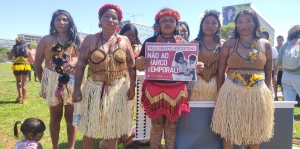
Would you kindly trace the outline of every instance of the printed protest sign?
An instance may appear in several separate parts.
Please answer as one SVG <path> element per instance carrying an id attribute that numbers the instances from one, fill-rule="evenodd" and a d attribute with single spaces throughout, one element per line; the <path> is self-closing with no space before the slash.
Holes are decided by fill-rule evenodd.
<path id="1" fill-rule="evenodd" d="M 195 68 L 198 60 L 197 56 L 199 47 L 197 43 L 182 44 L 178 43 L 155 43 L 147 42 L 145 50 L 146 54 L 146 58 L 150 59 L 150 65 L 147 66 L 145 70 L 145 79 L 152 80 L 168 80 L 173 81 L 171 80 L 178 81 L 196 81 L 197 77 Z"/>

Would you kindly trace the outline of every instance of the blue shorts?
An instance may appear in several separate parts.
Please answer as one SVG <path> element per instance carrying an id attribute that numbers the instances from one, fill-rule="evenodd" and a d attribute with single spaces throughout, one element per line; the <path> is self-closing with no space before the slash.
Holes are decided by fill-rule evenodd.
<path id="1" fill-rule="evenodd" d="M 17 76 L 22 74 L 27 75 L 29 74 L 29 71 L 13 71 L 13 74 Z"/>
<path id="2" fill-rule="evenodd" d="M 290 73 L 286 71 L 284 71 L 282 77 L 282 84 L 284 91 L 284 101 L 295 101 L 297 94 L 300 95 L 300 75 L 295 75 Z"/>

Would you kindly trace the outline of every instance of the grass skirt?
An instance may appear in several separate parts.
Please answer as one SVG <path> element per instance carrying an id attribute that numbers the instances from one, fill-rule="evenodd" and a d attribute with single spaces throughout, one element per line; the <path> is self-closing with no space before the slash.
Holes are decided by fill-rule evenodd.
<path id="1" fill-rule="evenodd" d="M 199 76 L 198 75 L 198 80 L 195 82 L 190 82 L 189 85 L 191 92 L 190 100 L 200 100 L 198 101 L 207 100 L 215 100 L 217 95 L 217 87 L 216 78 L 214 77 L 208 82 L 207 82 L 204 80 Z"/>
<path id="2" fill-rule="evenodd" d="M 183 113 L 189 113 L 190 111 L 186 86 L 184 82 L 170 83 L 161 83 L 149 81 L 145 80 L 143 84 L 142 91 L 142 97 L 141 99 L 142 105 L 146 112 L 146 114 L 150 119 L 156 118 L 163 114 L 164 115 L 170 120 L 173 121 L 177 121 L 179 116 Z"/>
<path id="3" fill-rule="evenodd" d="M 39 91 L 40 96 L 46 99 L 46 105 L 50 107 L 56 106 L 61 102 L 59 98 L 60 97 L 56 97 L 55 93 L 58 89 L 58 84 L 59 84 L 58 80 L 60 75 L 57 73 L 48 69 L 49 68 L 44 68 L 42 77 L 41 84 L 40 93 Z M 68 83 L 66 87 L 66 85 L 63 85 L 63 92 L 61 96 L 63 100 L 64 105 L 73 104 L 72 100 L 73 86 L 74 88 L 73 84 Z"/>
<path id="4" fill-rule="evenodd" d="M 235 144 L 240 145 L 244 143 L 247 144 L 259 144 L 263 142 L 269 141 L 273 135 L 274 119 L 274 112 L 273 101 L 272 96 L 267 86 L 263 83 L 260 85 L 255 87 L 251 87 L 250 90 L 246 90 L 246 88 L 238 85 L 226 78 L 226 79 L 219 92 L 214 112 L 213 114 L 211 127 L 214 132 L 221 135 L 221 137 L 231 141 Z"/>
<path id="5" fill-rule="evenodd" d="M 81 117 L 82 117 L 79 128 L 82 134 L 88 137 L 95 138 L 103 137 L 105 139 L 109 139 L 118 138 L 122 135 L 130 132 L 132 126 L 133 112 L 133 108 L 132 101 L 128 100 L 127 94 L 129 86 L 125 78 L 123 78 L 112 81 L 111 85 L 107 86 L 104 82 L 99 81 L 95 82 L 89 77 L 85 83 L 82 92 L 83 99 L 80 103 L 81 107 Z"/>

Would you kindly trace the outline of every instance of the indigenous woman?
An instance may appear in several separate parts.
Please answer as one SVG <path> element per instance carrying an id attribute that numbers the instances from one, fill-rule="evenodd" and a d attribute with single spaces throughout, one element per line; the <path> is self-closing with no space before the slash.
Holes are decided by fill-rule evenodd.
<path id="1" fill-rule="evenodd" d="M 50 34 L 43 37 L 39 43 L 37 48 L 35 61 L 34 64 L 36 69 L 36 73 L 41 83 L 40 96 L 46 99 L 46 105 L 48 105 L 50 109 L 50 134 L 52 141 L 53 148 L 57 149 L 58 147 L 60 124 L 63 114 L 63 107 L 65 107 L 65 111 L 64 115 L 66 122 L 67 126 L 68 142 L 68 148 L 74 148 L 76 136 L 75 133 L 75 129 L 72 125 L 72 118 L 73 108 L 72 95 L 74 84 L 74 68 L 77 62 L 79 47 L 82 40 L 78 35 L 77 30 L 72 17 L 67 11 L 63 10 L 57 10 L 53 15 L 50 24 Z M 41 64 L 45 58 L 45 67 L 43 71 Z"/>
<path id="2" fill-rule="evenodd" d="M 190 82 L 190 100 L 216 100 L 217 90 L 216 76 L 217 74 L 217 66 L 221 44 L 219 35 L 221 26 L 219 18 L 220 13 L 214 10 L 204 11 L 204 16 L 201 21 L 199 32 L 197 38 L 190 43 L 199 43 L 199 49 L 198 60 L 201 60 L 204 64 L 204 70 L 198 73 L 197 82 Z"/>
<path id="3" fill-rule="evenodd" d="M 183 21 L 181 21 L 179 22 L 180 26 L 180 35 L 188 42 L 189 42 L 190 32 L 189 27 L 187 23 Z"/>
<path id="4" fill-rule="evenodd" d="M 138 37 L 138 31 L 134 25 L 132 24 L 128 24 L 124 25 L 120 32 L 120 35 L 122 35 L 126 36 L 129 40 L 131 44 L 135 59 L 140 54 L 141 48 L 142 46 L 140 41 Z M 106 148 L 107 146 L 107 140 L 103 139 L 102 139 L 99 144 L 99 148 Z M 125 144 L 127 143 L 125 141 L 129 139 L 123 139 L 129 136 L 128 135 L 127 133 L 120 138 L 118 138 L 118 144 L 122 142 Z M 133 105 L 136 105 L 136 99 L 133 100 Z"/>
<path id="5" fill-rule="evenodd" d="M 117 146 L 117 138 L 120 138 L 124 134 L 130 132 L 133 114 L 132 105 L 131 101 L 128 101 L 134 99 L 136 83 L 136 70 L 134 66 L 134 61 L 135 61 L 131 44 L 127 37 L 116 34 L 117 28 L 123 17 L 121 9 L 117 5 L 111 4 L 106 4 L 98 10 L 99 26 L 103 30 L 99 33 L 89 35 L 85 38 L 80 48 L 79 61 L 76 67 L 75 82 L 73 97 L 73 101 L 76 102 L 81 100 L 80 104 L 82 111 L 80 111 L 82 119 L 79 129 L 83 135 L 83 149 L 90 149 L 94 147 L 95 138 L 102 137 L 107 140 L 107 145 L 108 149 L 115 149 Z M 88 70 L 87 79 L 81 92 L 80 87 L 86 65 L 89 65 Z"/>
<path id="6" fill-rule="evenodd" d="M 256 14 L 251 10 L 242 10 L 237 16 L 235 20 L 235 31 L 234 38 L 226 41 L 220 51 L 218 65 L 217 84 L 218 94 L 215 109 L 213 115 L 211 127 L 214 132 L 220 134 L 223 139 L 223 149 L 233 149 L 234 144 L 240 145 L 245 144 L 249 145 L 249 149 L 258 149 L 260 143 L 269 141 L 273 134 L 273 122 L 274 116 L 273 101 L 271 93 L 268 87 L 270 84 L 271 79 L 272 57 L 272 49 L 270 43 L 266 40 L 261 38 L 259 22 Z M 228 67 L 227 73 L 227 77 L 225 80 L 225 75 L 226 67 Z"/>
<path id="7" fill-rule="evenodd" d="M 120 32 L 120 35 L 124 35 L 125 36 L 130 40 L 132 48 L 134 53 L 134 57 L 138 57 L 140 53 L 142 46 L 142 45 L 138 37 L 138 31 L 136 27 L 132 24 L 126 24 L 126 26 L 125 24 Z"/>
<path id="8" fill-rule="evenodd" d="M 188 96 L 186 87 L 185 82 L 165 81 L 155 81 L 145 80 L 143 84 L 142 91 L 142 104 L 145 110 L 148 117 L 151 118 L 152 126 L 151 130 L 150 139 L 151 148 L 155 149 L 159 148 L 163 132 L 164 132 L 165 144 L 167 149 L 172 149 L 175 147 L 176 133 L 176 126 L 179 116 L 183 113 L 189 113 L 190 111 L 188 100 Z M 139 58 L 137 59 L 136 66 L 139 71 L 143 71 L 148 64 L 150 64 L 150 60 L 145 58 L 145 44 L 146 42 L 169 43 L 188 43 L 180 36 L 178 36 L 179 32 L 178 31 L 180 16 L 178 12 L 174 10 L 166 8 L 160 11 L 156 14 L 155 19 L 155 23 L 154 27 L 155 31 L 155 36 L 148 38 L 143 45 Z M 203 63 L 197 64 L 198 70 L 203 69 Z"/>
<path id="9" fill-rule="evenodd" d="M 27 83 L 27 79 L 28 75 L 31 70 L 31 68 L 29 62 L 27 61 L 28 53 L 29 55 L 27 48 L 26 50 L 26 45 L 25 41 L 21 40 L 19 40 L 18 36 L 16 39 L 16 43 L 10 53 L 8 57 L 9 60 L 11 60 L 14 56 L 15 58 L 14 62 L 11 68 L 16 79 L 16 83 L 18 94 L 18 98 L 17 96 L 16 100 L 18 103 L 21 99 L 22 97 L 22 103 L 25 104 L 27 103 L 26 96 L 27 89 L 26 85 Z"/>

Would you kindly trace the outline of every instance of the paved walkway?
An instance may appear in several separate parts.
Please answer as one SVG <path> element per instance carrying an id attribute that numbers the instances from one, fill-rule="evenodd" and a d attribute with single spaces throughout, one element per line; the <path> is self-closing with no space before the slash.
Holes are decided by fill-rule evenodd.
<path id="1" fill-rule="evenodd" d="M 292 149 L 300 149 L 299 147 L 297 147 L 293 146 Z"/>

